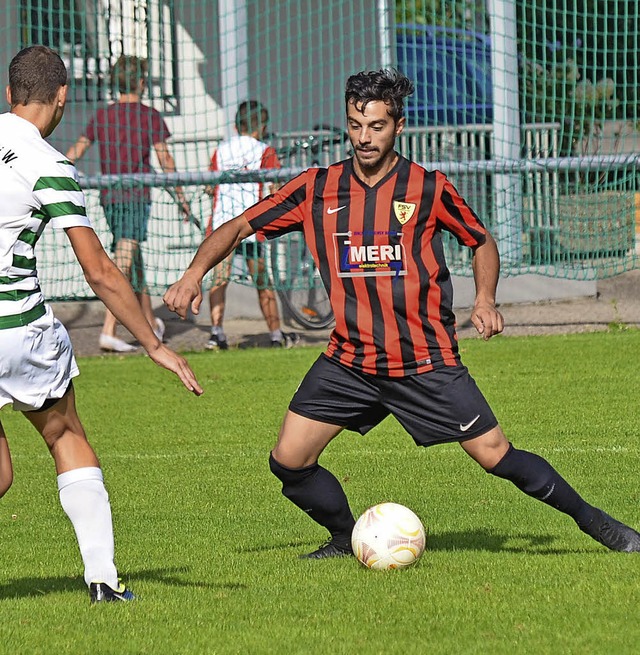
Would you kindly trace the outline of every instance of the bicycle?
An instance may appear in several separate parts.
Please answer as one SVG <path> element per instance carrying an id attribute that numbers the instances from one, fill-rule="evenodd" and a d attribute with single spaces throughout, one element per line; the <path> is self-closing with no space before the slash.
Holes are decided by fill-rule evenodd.
<path id="1" fill-rule="evenodd" d="M 322 329 L 332 325 L 334 318 L 328 295 L 322 282 L 321 276 L 307 248 L 302 232 L 294 232 L 278 238 L 270 244 L 270 263 L 273 285 L 280 299 L 285 317 L 293 320 L 302 327 L 309 329 Z"/>
<path id="2" fill-rule="evenodd" d="M 309 329 L 323 329 L 333 324 L 334 318 L 329 299 L 318 270 L 306 246 L 302 233 L 296 232 L 281 237 L 271 243 L 270 264 L 273 283 L 287 317 L 302 327 Z M 313 126 L 312 132 L 291 132 L 285 135 L 269 135 L 268 140 L 275 149 L 283 167 L 326 166 L 345 157 L 348 153 L 344 145 L 349 140 L 347 135 L 341 128 L 323 124 Z"/>
<path id="3" fill-rule="evenodd" d="M 264 244 L 264 255 L 270 279 L 279 298 L 285 320 L 290 320 L 307 329 L 323 329 L 330 326 L 334 319 L 328 296 L 312 257 L 307 248 L 301 231 L 284 235 L 273 241 Z M 349 140 L 343 129 L 327 125 L 315 125 L 310 132 L 290 132 L 286 134 L 270 134 L 265 138 L 274 148 L 284 168 L 302 168 L 312 166 L 326 166 L 350 154 L 344 144 Z M 186 226 L 180 228 L 180 237 L 177 242 L 169 245 L 168 249 L 173 251 L 195 252 L 204 234 L 204 221 L 198 219 L 208 211 L 210 200 L 202 187 L 197 187 L 189 197 L 195 215 Z M 250 275 L 242 258 L 238 257 L 234 259 L 230 279 L 241 284 L 253 285 L 257 282 Z M 166 189 L 170 196 L 174 197 L 170 189 Z"/>
<path id="4" fill-rule="evenodd" d="M 283 166 L 289 168 L 319 166 L 326 166 L 342 159 L 349 154 L 349 149 L 344 147 L 348 140 L 348 134 L 342 129 L 335 126 L 324 124 L 313 125 L 312 131 L 296 131 L 279 134 L 275 133 L 269 134 L 264 138 L 275 150 Z"/>

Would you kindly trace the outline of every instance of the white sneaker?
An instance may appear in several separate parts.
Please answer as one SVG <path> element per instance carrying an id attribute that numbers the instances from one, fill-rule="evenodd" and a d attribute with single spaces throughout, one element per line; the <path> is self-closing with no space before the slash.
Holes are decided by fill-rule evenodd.
<path id="1" fill-rule="evenodd" d="M 156 327 L 153 331 L 157 338 L 162 342 L 164 342 L 165 326 L 164 322 L 159 318 L 156 317 L 155 320 Z"/>
<path id="2" fill-rule="evenodd" d="M 104 334 L 100 334 L 99 341 L 99 345 L 102 350 L 114 352 L 133 352 L 138 350 L 138 348 L 127 343 L 119 338 Z"/>

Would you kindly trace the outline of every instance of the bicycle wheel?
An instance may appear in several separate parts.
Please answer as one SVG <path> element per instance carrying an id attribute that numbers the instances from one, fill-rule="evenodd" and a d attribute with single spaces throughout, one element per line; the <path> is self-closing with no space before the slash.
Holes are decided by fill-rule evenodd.
<path id="1" fill-rule="evenodd" d="M 287 318 L 291 319 L 301 326 L 308 329 L 322 329 L 328 327 L 334 319 L 329 300 L 318 270 L 307 248 L 302 234 L 296 232 L 281 237 L 272 244 L 271 253 L 271 261 L 274 284 Z"/>

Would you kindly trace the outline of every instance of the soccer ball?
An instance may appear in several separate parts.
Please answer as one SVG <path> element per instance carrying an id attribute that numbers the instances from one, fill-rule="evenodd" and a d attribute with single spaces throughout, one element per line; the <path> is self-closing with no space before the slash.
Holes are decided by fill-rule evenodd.
<path id="1" fill-rule="evenodd" d="M 423 524 L 414 512 L 400 504 L 385 502 L 369 508 L 358 519 L 353 530 L 351 540 L 353 551 L 359 561 L 370 569 L 381 570 L 404 568 L 416 562 L 425 550 L 426 536 Z"/>

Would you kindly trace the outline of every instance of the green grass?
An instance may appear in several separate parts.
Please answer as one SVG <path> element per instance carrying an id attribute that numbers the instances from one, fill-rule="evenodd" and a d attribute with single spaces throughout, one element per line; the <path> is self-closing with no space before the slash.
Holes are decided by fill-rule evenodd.
<path id="1" fill-rule="evenodd" d="M 321 461 L 343 481 L 355 514 L 382 500 L 406 504 L 421 516 L 430 534 L 426 553 L 414 568 L 392 572 L 370 572 L 353 560 L 302 562 L 296 557 L 324 541 L 325 532 L 281 496 L 278 481 L 269 473 L 267 458 L 289 398 L 319 350 L 314 348 L 280 352 L 263 349 L 188 356 L 207 392 L 202 398 L 191 397 L 172 377 L 145 358 L 94 358 L 80 360 L 81 375 L 76 382 L 79 410 L 103 466 L 114 512 L 118 568 L 140 598 L 130 605 L 91 607 L 81 577 L 81 566 L 72 530 L 58 503 L 52 462 L 40 438 L 20 415 L 5 408 L 1 415 L 14 456 L 16 482 L 0 503 L 1 556 L 0 579 L 0 653 L 307 654 L 553 654 L 638 653 L 640 636 L 636 613 L 640 598 L 640 556 L 610 553 L 581 533 L 569 518 L 519 493 L 511 484 L 483 473 L 455 444 L 420 450 L 391 418 L 365 437 L 346 432 L 329 446 Z M 638 419 L 640 330 L 547 337 L 462 341 L 463 356 L 512 442 L 547 457 L 588 500 L 636 526 L 640 525 Z"/>

